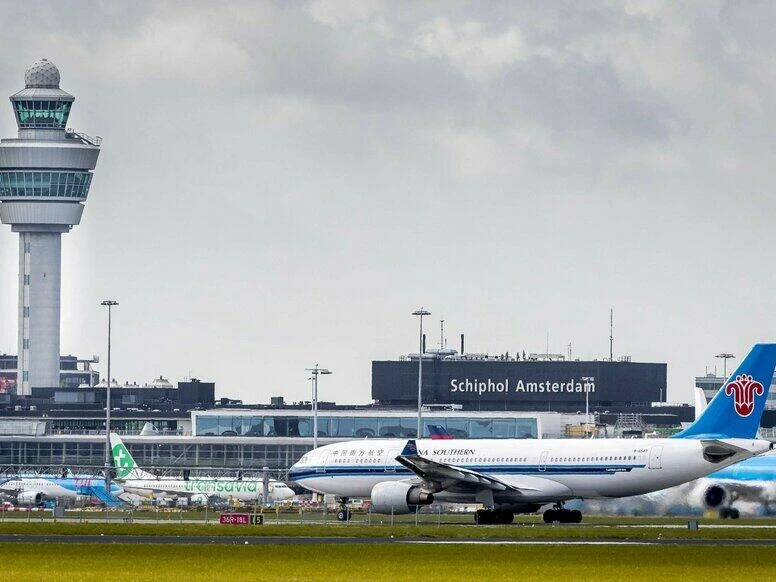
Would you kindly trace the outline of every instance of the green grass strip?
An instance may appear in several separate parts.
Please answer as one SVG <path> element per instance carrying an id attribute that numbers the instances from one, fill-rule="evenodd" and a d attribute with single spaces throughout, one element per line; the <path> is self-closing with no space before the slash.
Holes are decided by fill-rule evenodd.
<path id="1" fill-rule="evenodd" d="M 97 545 L 88 544 L 68 546 L 65 552 L 62 546 L 41 544 L 0 544 L 3 578 L 8 580 L 101 581 L 113 579 L 125 582 L 155 580 L 194 582 L 217 580 L 241 581 L 246 580 L 320 581 L 355 580 L 385 581 L 484 580 L 591 580 L 602 581 L 681 580 L 685 582 L 717 580 L 770 580 L 776 573 L 771 547 L 583 546 L 370 545 L 241 546 Z"/>

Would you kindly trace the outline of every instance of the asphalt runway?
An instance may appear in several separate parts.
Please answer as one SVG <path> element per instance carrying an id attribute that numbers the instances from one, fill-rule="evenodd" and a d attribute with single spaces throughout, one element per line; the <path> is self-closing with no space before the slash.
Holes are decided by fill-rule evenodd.
<path id="1" fill-rule="evenodd" d="M 635 545 L 724 546 L 776 546 L 776 539 L 719 539 L 639 540 L 635 541 L 623 540 L 594 540 L 588 541 L 571 539 L 533 540 L 496 539 L 492 540 L 442 538 L 433 540 L 417 538 L 331 537 L 272 536 L 165 536 L 129 535 L 0 535 L 0 543 L 115 544 L 182 544 L 205 545 L 300 545 L 323 544 L 367 544 L 371 545 L 396 544 L 451 545 L 455 544 L 478 545 L 594 545 L 624 546 Z"/>

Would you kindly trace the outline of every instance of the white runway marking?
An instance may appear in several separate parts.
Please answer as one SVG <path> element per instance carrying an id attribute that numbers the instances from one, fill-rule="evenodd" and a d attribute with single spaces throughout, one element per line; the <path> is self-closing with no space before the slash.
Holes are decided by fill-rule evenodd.
<path id="1" fill-rule="evenodd" d="M 403 543 L 414 544 L 443 544 L 447 545 L 456 544 L 483 545 L 654 545 L 654 542 L 644 541 L 568 541 L 546 540 L 463 540 L 459 541 L 453 540 L 409 540 Z"/>

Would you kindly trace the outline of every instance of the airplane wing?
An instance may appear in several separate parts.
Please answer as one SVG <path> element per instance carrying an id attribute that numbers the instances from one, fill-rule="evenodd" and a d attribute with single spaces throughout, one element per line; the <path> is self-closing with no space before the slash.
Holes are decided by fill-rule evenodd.
<path id="1" fill-rule="evenodd" d="M 538 492 L 542 490 L 533 486 L 508 484 L 492 476 L 461 467 L 437 462 L 418 455 L 415 440 L 409 440 L 396 460 L 420 477 L 428 485 L 434 484 L 430 488 L 438 491 L 445 490 L 456 492 L 468 492 L 486 489 L 498 492 L 509 491 L 518 494 L 529 494 L 533 492 Z"/>

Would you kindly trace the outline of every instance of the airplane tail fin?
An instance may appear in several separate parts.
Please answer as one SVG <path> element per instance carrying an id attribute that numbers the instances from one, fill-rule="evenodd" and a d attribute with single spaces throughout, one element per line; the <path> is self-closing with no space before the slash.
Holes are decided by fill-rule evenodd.
<path id="1" fill-rule="evenodd" d="M 453 436 L 448 432 L 446 428 L 441 425 L 429 424 L 427 426 L 430 436 L 431 440 L 448 440 L 453 439 Z"/>
<path id="2" fill-rule="evenodd" d="M 154 475 L 140 469 L 132 456 L 118 435 L 111 432 L 110 437 L 112 452 L 113 463 L 116 470 L 116 479 L 157 479 Z"/>
<path id="3" fill-rule="evenodd" d="M 776 344 L 756 344 L 745 359 L 722 386 L 697 419 L 687 428 L 677 434 L 674 438 L 744 438 L 748 439 L 756 437 L 776 366 Z"/>

